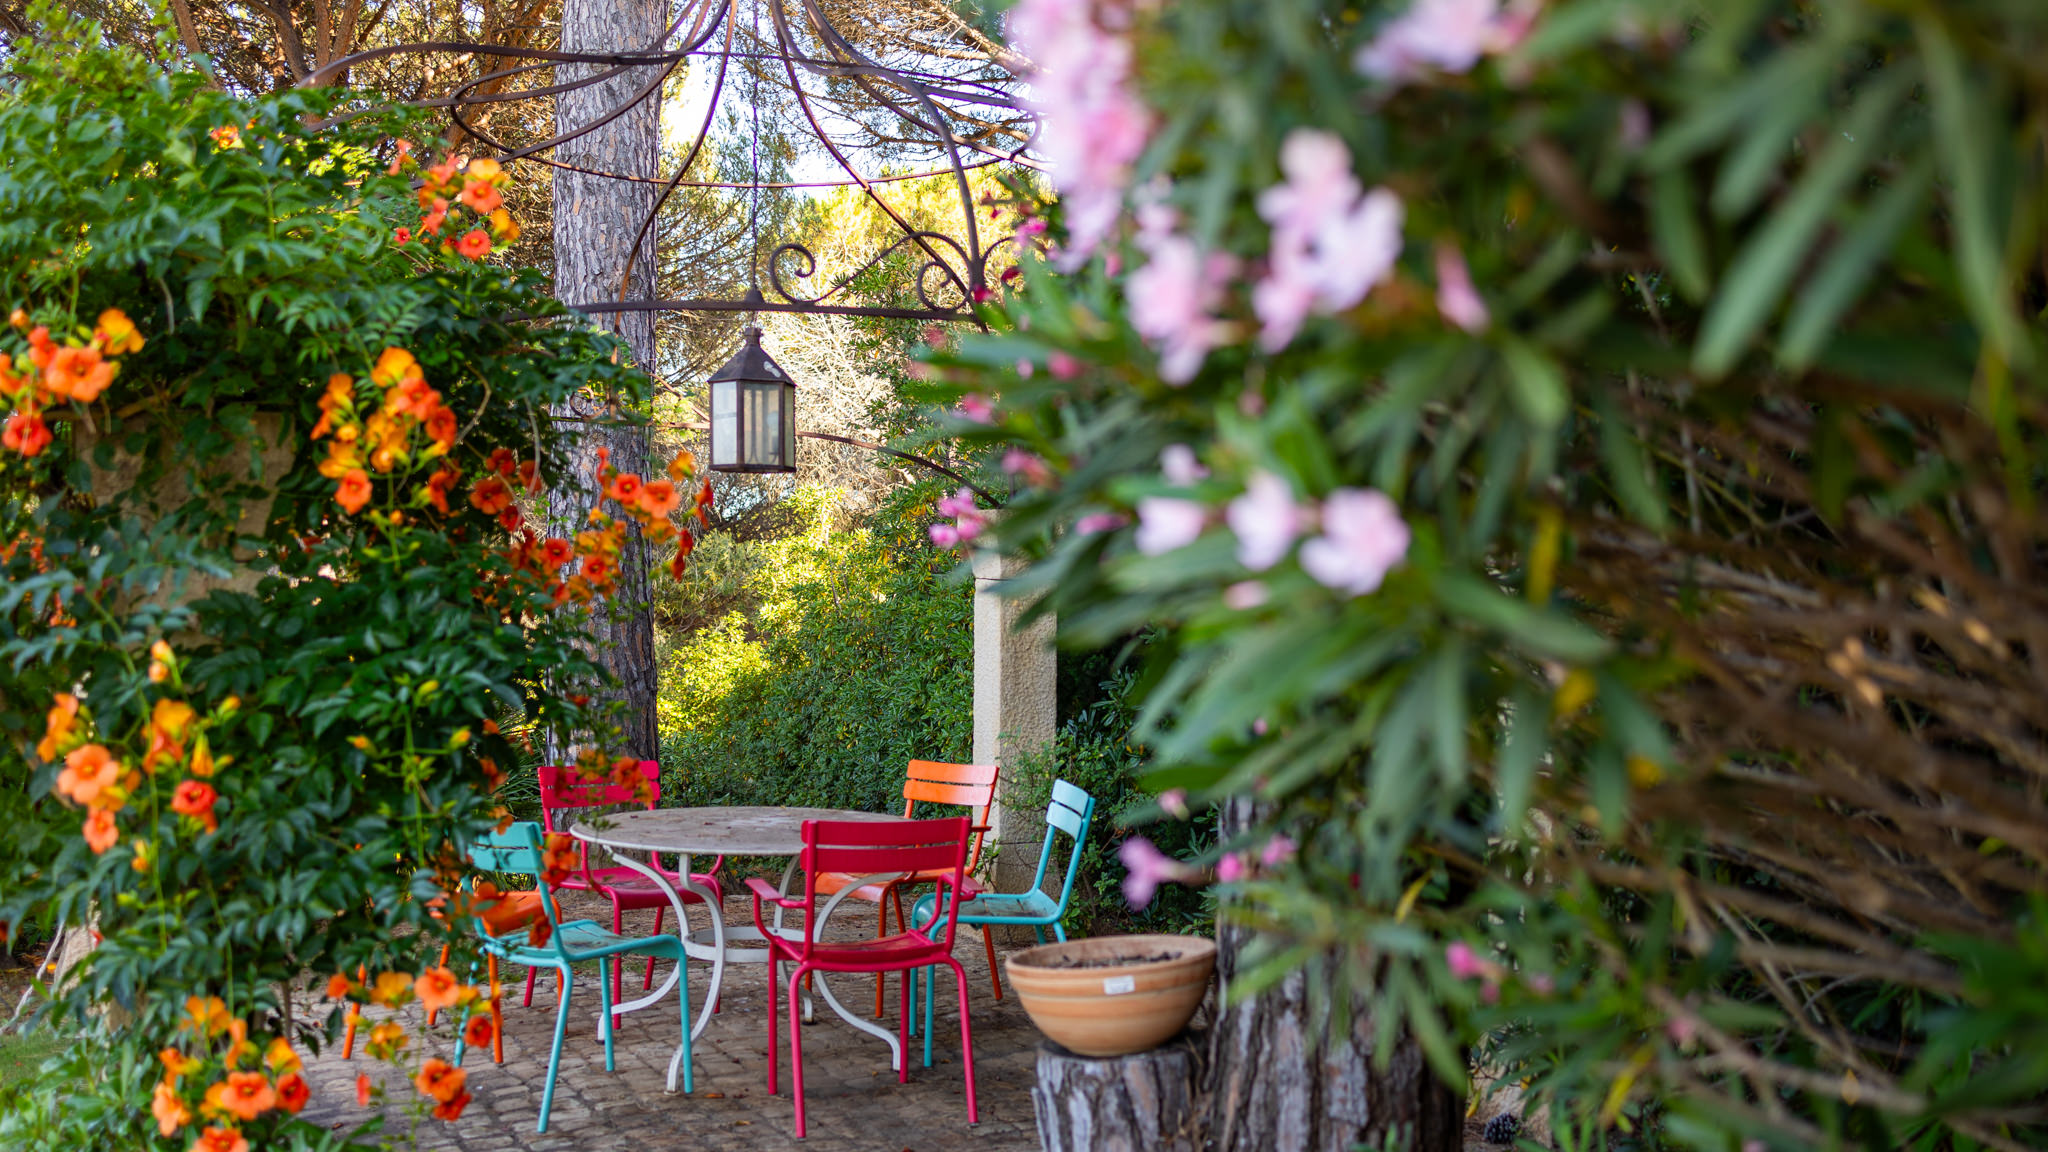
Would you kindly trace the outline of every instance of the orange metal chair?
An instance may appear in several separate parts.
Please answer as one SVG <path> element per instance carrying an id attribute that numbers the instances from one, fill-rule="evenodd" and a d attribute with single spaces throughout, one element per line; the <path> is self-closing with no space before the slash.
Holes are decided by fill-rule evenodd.
<path id="1" fill-rule="evenodd" d="M 787 992 L 796 1138 L 805 1137 L 800 987 L 811 972 L 909 972 L 928 965 L 945 964 L 955 971 L 963 1046 L 962 1057 L 969 1124 L 978 1123 L 973 1064 L 971 1026 L 964 971 L 952 953 L 970 835 L 974 835 L 965 816 L 932 820 L 876 821 L 804 821 L 801 862 L 807 878 L 803 897 L 784 897 L 772 883 L 750 877 L 754 920 L 769 948 L 768 1016 L 770 1029 L 766 1083 L 771 1096 L 777 1090 L 778 997 Z M 867 875 L 901 873 L 931 876 L 943 896 L 932 922 L 878 938 L 844 943 L 820 943 L 816 938 L 822 874 Z M 805 912 L 803 938 L 794 941 L 768 929 L 763 918 L 763 901 Z M 899 1082 L 907 1082 L 910 1059 L 908 1028 L 912 1010 L 907 979 L 903 984 L 898 1026 Z M 783 963 L 794 964 L 785 988 L 777 977 Z M 924 1024 L 927 1038 L 932 1030 L 929 1016 Z"/>
<path id="2" fill-rule="evenodd" d="M 918 803 L 953 805 L 974 809 L 974 822 L 970 827 L 971 845 L 965 868 L 969 874 L 978 866 L 998 777 L 998 768 L 991 766 L 913 760 L 908 763 L 903 819 L 913 819 Z M 878 906 L 878 938 L 889 935 L 889 908 L 893 904 L 899 929 L 911 926 L 904 912 L 901 893 L 902 888 L 939 881 L 944 870 L 927 870 L 909 874 L 889 882 L 860 884 L 848 896 L 875 902 Z M 816 890 L 829 896 L 865 880 L 865 874 L 829 872 L 816 877 Z M 877 973 L 874 1016 L 885 1014 L 885 974 Z M 993 978 L 997 965 L 990 929 L 984 924 L 982 931 Z M 974 894 L 972 881 L 966 881 L 966 894 Z M 998 980 L 995 995 L 1001 1000 L 1002 990 Z"/>

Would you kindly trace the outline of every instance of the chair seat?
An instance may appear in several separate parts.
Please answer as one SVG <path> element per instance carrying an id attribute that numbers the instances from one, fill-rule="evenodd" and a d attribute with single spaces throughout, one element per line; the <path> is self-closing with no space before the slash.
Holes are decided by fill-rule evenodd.
<path id="1" fill-rule="evenodd" d="M 504 892 L 500 898 L 476 909 L 478 915 L 492 936 L 500 936 L 513 931 L 523 931 L 545 916 L 540 891 Z"/>
<path id="2" fill-rule="evenodd" d="M 964 902 L 961 907 L 960 918 L 962 922 L 979 922 L 983 920 L 1009 920 L 1024 919 L 1049 921 L 1057 915 L 1057 905 L 1051 897 L 1041 892 L 1013 894 L 986 893 Z"/>
<path id="3" fill-rule="evenodd" d="M 668 904 L 668 896 L 654 881 L 643 874 L 625 868 L 600 870 L 593 872 L 603 889 L 585 889 L 607 894 L 623 909 L 629 910 L 661 906 Z M 723 891 L 717 877 L 693 873 L 689 879 L 697 885 L 708 888 L 722 899 Z M 679 886 L 675 890 L 685 904 L 697 904 L 705 902 L 700 894 Z M 674 885 L 678 878 L 673 874 L 665 874 Z"/>
<path id="4" fill-rule="evenodd" d="M 677 959 L 684 959 L 682 943 L 676 936 L 627 937 L 614 933 L 593 920 L 565 922 L 555 929 L 554 937 L 568 953 L 571 961 L 580 961 L 618 954 L 640 954 Z M 562 960 L 551 944 L 539 947 L 501 939 L 493 942 L 499 946 L 493 949 L 509 960 L 529 966 L 562 967 Z"/>
<path id="5" fill-rule="evenodd" d="M 1060 910 L 1056 901 L 1041 891 L 1010 894 L 985 892 L 961 903 L 958 921 L 965 924 L 1049 924 L 1058 918 Z M 926 894 L 920 898 L 912 914 L 912 924 L 923 924 L 931 914 L 936 894 Z"/>
<path id="6" fill-rule="evenodd" d="M 854 889 L 849 895 L 871 902 L 880 902 L 886 895 L 889 887 L 935 883 L 942 879 L 950 879 L 951 873 L 947 870 L 926 870 L 907 874 L 896 880 L 864 884 Z M 816 877 L 816 891 L 829 896 L 852 886 L 865 877 L 846 873 L 826 872 Z M 978 891 L 980 887 L 969 877 L 963 881 L 963 891 L 971 893 Z"/>
<path id="7" fill-rule="evenodd" d="M 502 892 L 494 898 L 473 904 L 470 911 L 484 923 L 490 935 L 501 936 L 512 931 L 523 931 L 545 915 L 539 892 L 535 890 Z M 442 918 L 446 903 L 445 897 L 437 897 L 427 902 L 428 913 L 437 921 Z"/>
<path id="8" fill-rule="evenodd" d="M 946 948 L 915 930 L 886 936 L 843 942 L 817 942 L 812 945 L 809 961 L 811 967 L 826 971 L 854 971 L 867 972 L 917 967 L 933 963 L 947 954 Z M 803 953 L 797 943 L 770 936 L 769 946 L 785 960 L 798 961 Z"/>

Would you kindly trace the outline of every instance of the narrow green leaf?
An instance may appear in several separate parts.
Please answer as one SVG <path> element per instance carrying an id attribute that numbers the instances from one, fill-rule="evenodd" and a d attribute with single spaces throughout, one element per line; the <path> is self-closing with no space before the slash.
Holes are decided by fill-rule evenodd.
<path id="1" fill-rule="evenodd" d="M 1519 686 L 1510 697 L 1508 728 L 1495 760 L 1495 773 L 1499 802 L 1497 833 L 1509 836 L 1518 834 L 1533 791 L 1537 767 L 1549 746 L 1548 732 L 1552 713 L 1548 700 L 1525 686 Z"/>
<path id="2" fill-rule="evenodd" d="M 1692 196 L 1692 174 L 1681 168 L 1664 168 L 1651 183 L 1651 230 L 1677 291 L 1698 304 L 1713 287 L 1706 266 L 1706 234 L 1700 230 L 1700 211 Z"/>
<path id="3" fill-rule="evenodd" d="M 1609 394 L 1602 392 L 1595 396 L 1594 403 L 1599 425 L 1599 443 L 1604 463 L 1618 500 L 1631 517 L 1652 530 L 1661 533 L 1668 527 L 1666 506 L 1653 487 L 1651 465 L 1631 427 Z"/>
<path id="4" fill-rule="evenodd" d="M 1964 299 L 1989 346 L 2009 363 L 2019 351 L 2020 337 L 2011 309 L 2000 263 L 1991 197 L 1991 156 L 1985 126 L 2005 122 L 2005 117 L 1977 96 L 1964 72 L 1964 61 L 1941 21 L 1930 13 L 1916 20 L 1918 38 L 1927 67 L 1936 130 L 1934 134 L 1951 185 L 1957 262 Z"/>
<path id="5" fill-rule="evenodd" d="M 1455 787 L 1462 782 L 1467 769 L 1468 751 L 1466 744 L 1467 708 L 1464 679 L 1466 662 L 1463 643 L 1453 637 L 1437 654 L 1432 667 L 1430 739 L 1437 769 L 1446 786 Z"/>
<path id="6" fill-rule="evenodd" d="M 1510 338 L 1501 347 L 1511 398 L 1525 419 L 1541 428 L 1554 428 L 1562 422 L 1569 409 L 1569 394 L 1564 374 L 1557 364 L 1538 348 L 1522 340 Z"/>
<path id="7" fill-rule="evenodd" d="M 1694 357 L 1694 369 L 1704 377 L 1719 378 L 1733 366 L 1782 297 L 1838 198 L 1864 170 L 1867 159 L 1882 137 L 1885 121 L 1914 79 L 1911 68 L 1895 66 L 1871 83 L 1854 107 L 1840 136 L 1807 170 L 1792 193 L 1739 250 L 1705 315 Z"/>
<path id="8" fill-rule="evenodd" d="M 1607 655 L 1612 642 L 1579 622 L 1509 597 L 1493 586 L 1467 574 L 1449 572 L 1439 580 L 1435 588 L 1440 604 L 1453 615 L 1502 634 L 1532 654 L 1576 664 L 1589 664 Z"/>
<path id="9" fill-rule="evenodd" d="M 1658 135 L 1645 151 L 1644 162 L 1651 170 L 1667 169 L 1707 150 L 1771 104 L 1783 90 L 1809 83 L 1834 65 L 1839 47 L 1832 38 L 1817 38 L 1796 48 L 1779 52 L 1767 62 L 1744 71 L 1738 81 L 1727 88 L 1696 100 L 1690 110 Z"/>
<path id="10" fill-rule="evenodd" d="M 1837 245 L 1795 301 L 1781 340 L 1778 357 L 1788 366 L 1796 369 L 1808 367 L 1825 347 L 1838 320 L 1861 295 L 1875 266 L 1890 250 L 1900 231 L 1919 209 L 1934 179 L 1932 158 L 1924 156 L 1904 177 L 1882 192 L 1857 224 Z"/>
<path id="11" fill-rule="evenodd" d="M 1819 93 L 1818 76 L 1802 77 L 1800 85 L 1782 92 L 1754 119 L 1746 135 L 1721 161 L 1709 205 L 1716 217 L 1728 221 L 1751 210 L 1792 155 L 1796 132 L 1816 113 Z"/>

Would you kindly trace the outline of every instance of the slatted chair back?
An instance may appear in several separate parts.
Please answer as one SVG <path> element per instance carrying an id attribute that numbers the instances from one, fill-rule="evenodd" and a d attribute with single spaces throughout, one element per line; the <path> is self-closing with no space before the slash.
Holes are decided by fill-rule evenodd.
<path id="1" fill-rule="evenodd" d="M 540 766 L 537 770 L 544 828 L 548 832 L 567 831 L 557 824 L 557 812 L 609 808 L 643 808 L 651 810 L 659 806 L 661 771 L 657 760 L 642 760 L 637 762 L 640 774 L 652 784 L 651 800 L 640 800 L 632 787 L 615 783 L 608 777 L 586 779 L 575 766 Z M 587 845 L 577 844 L 579 866 L 588 871 Z"/>
<path id="2" fill-rule="evenodd" d="M 493 830 L 478 838 L 472 845 L 468 854 L 471 864 L 480 871 L 532 875 L 540 894 L 546 917 L 551 925 L 560 923 L 559 911 L 552 891 L 542 879 L 543 827 L 537 822 L 521 820 L 500 831 Z M 487 938 L 494 935 L 490 925 L 477 918 L 476 929 Z"/>
<path id="3" fill-rule="evenodd" d="M 911 760 L 908 765 L 906 782 L 903 790 L 905 820 L 915 818 L 918 803 L 953 805 L 967 808 L 973 811 L 972 842 L 966 867 L 971 871 L 977 867 L 989 822 L 999 770 L 994 766 Z"/>
<path id="4" fill-rule="evenodd" d="M 586 780 L 575 766 L 540 766 L 538 770 L 544 825 L 547 831 L 562 831 L 554 825 L 554 812 L 564 810 L 609 807 L 657 807 L 660 799 L 661 775 L 658 760 L 642 760 L 637 762 L 640 773 L 652 786 L 651 800 L 642 801 L 631 787 L 615 783 L 608 776 Z"/>
<path id="5" fill-rule="evenodd" d="M 818 877 L 829 872 L 861 877 L 876 875 L 928 873 L 939 877 L 943 918 L 943 936 L 926 934 L 950 951 L 957 922 L 957 904 L 966 869 L 970 826 L 965 816 L 933 819 L 893 821 L 804 821 L 802 825 L 803 849 L 800 862 L 806 876 L 804 956 L 810 955 L 817 916 Z"/>
<path id="6" fill-rule="evenodd" d="M 1065 876 L 1062 885 L 1059 910 L 1063 913 L 1076 879 L 1084 845 L 1091 827 L 1096 802 L 1089 793 L 1064 780 L 1055 780 L 1046 815 L 1048 829 L 1031 887 L 1034 891 L 1041 889 L 1054 849 L 1059 832 L 1065 832 L 1072 840 Z"/>

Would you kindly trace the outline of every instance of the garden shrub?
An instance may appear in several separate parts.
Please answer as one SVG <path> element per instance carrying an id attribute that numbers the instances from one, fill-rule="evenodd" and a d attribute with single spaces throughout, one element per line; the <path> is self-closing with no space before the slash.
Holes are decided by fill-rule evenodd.
<path id="1" fill-rule="evenodd" d="M 1118 851 L 1133 825 L 1145 825 L 1144 834 L 1161 852 L 1181 859 L 1205 856 L 1215 847 L 1215 813 L 1201 812 L 1184 821 L 1155 823 L 1159 802 L 1143 782 L 1150 755 L 1134 739 L 1136 668 L 1126 661 L 1122 645 L 1100 651 L 1061 654 L 1060 724 L 1054 745 L 1040 754 L 1024 757 L 1009 773 L 1020 806 L 1043 808 L 1050 802 L 1053 780 L 1064 779 L 1094 796 L 1097 808 L 1089 840 L 1081 846 L 1082 860 L 1063 926 L 1071 937 L 1128 932 L 1210 933 L 1214 919 L 1214 897 L 1199 887 L 1168 886 L 1140 908 L 1132 906 L 1121 887 L 1127 872 Z M 1049 865 L 1046 889 L 1055 893 L 1066 862 L 1064 836 Z"/>
<path id="2" fill-rule="evenodd" d="M 954 430 L 1015 451 L 1030 488 L 995 526 L 999 544 L 1037 558 L 1023 580 L 1083 648 L 1151 626 L 1138 729 L 1160 787 L 1236 814 L 1212 853 L 1228 914 L 1257 931 L 1232 990 L 1245 995 L 1311 963 L 1385 1043 L 1405 1029 L 1453 1082 L 1481 1040 L 1577 1147 L 1657 1114 L 1660 1138 L 1697 1148 L 2027 1148 L 2044 1142 L 2048 824 L 2041 786 L 2042 525 L 2043 205 L 2036 56 L 2048 33 L 2042 5 L 1779 0 L 1385 0 L 1017 0 L 1011 26 L 1031 60 L 1058 203 L 1014 203 L 1023 285 L 985 312 L 993 329 L 929 356 L 932 404 L 969 403 Z"/>
<path id="3" fill-rule="evenodd" d="M 966 761 L 972 736 L 972 591 L 951 573 L 954 561 L 922 539 L 939 485 L 925 484 L 895 490 L 874 514 L 871 526 L 834 530 L 835 493 L 800 487 L 788 501 L 796 528 L 789 535 L 758 545 L 749 586 L 751 606 L 681 644 L 664 670 L 664 790 L 680 804 L 772 804 L 887 811 L 900 806 L 905 766 L 910 759 Z"/>
<path id="4" fill-rule="evenodd" d="M 405 155 L 409 118 L 342 109 L 345 93 L 292 91 L 245 101 L 217 91 L 199 71 L 162 72 L 45 5 L 42 42 L 17 50 L 0 96 L 0 301 L 15 309 L 0 368 L 7 437 L 0 453 L 0 821 L 0 939 L 23 921 L 94 926 L 102 940 L 38 1025 L 76 1034 L 52 1084 L 27 1087 L 0 1117 L 0 1144 L 58 1147 L 317 1147 L 345 1138 L 300 1123 L 299 1053 L 321 1041 L 295 1022 L 320 1016 L 337 1029 L 342 999 L 469 1008 L 464 846 L 503 815 L 489 787 L 526 754 L 516 733 L 580 740 L 592 770 L 607 771 L 601 710 L 556 688 L 602 675 L 579 640 L 586 606 L 603 602 L 623 531 L 669 537 L 696 475 L 680 460 L 673 479 L 606 476 L 605 514 L 574 541 L 542 539 L 523 524 L 514 498 L 559 478 L 568 442 L 546 413 L 586 387 L 635 398 L 647 388 L 612 338 L 565 319 L 537 278 L 482 259 L 518 232 L 496 201 L 504 173 L 491 162 Z M 415 1114 L 461 1115 L 462 1077 L 426 1060 L 440 1074 Z M 423 1049 L 401 1031 L 371 1037 L 371 1055 L 419 1066 Z M 453 930 L 453 972 L 425 959 Z"/>

